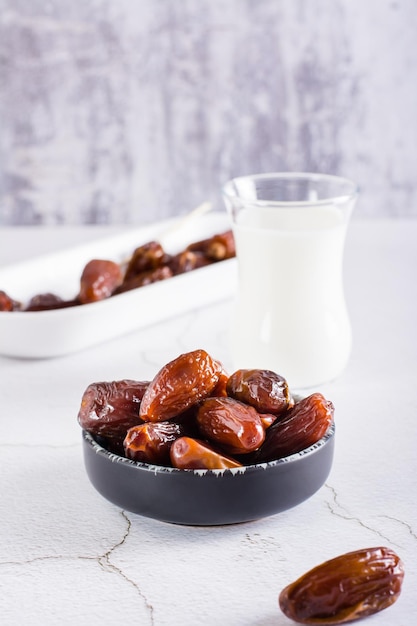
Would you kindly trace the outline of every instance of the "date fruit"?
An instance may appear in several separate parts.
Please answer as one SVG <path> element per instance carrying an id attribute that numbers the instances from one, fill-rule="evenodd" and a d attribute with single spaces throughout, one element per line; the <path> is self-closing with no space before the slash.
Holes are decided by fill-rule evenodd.
<path id="1" fill-rule="evenodd" d="M 135 249 L 125 271 L 124 281 L 128 281 L 139 274 L 155 270 L 168 262 L 169 257 L 165 252 L 160 243 L 155 241 L 150 241 L 140 246 Z"/>
<path id="2" fill-rule="evenodd" d="M 170 267 L 174 275 L 182 274 L 188 272 L 204 267 L 210 264 L 212 262 L 205 255 L 199 252 L 195 252 L 186 250 L 176 255 L 175 255 L 170 263 Z"/>
<path id="3" fill-rule="evenodd" d="M 7 311 L 7 312 L 19 310 L 21 309 L 21 304 L 18 302 L 14 300 L 4 291 L 0 290 L 0 311 Z"/>
<path id="4" fill-rule="evenodd" d="M 102 300 L 110 297 L 115 290 L 122 282 L 123 277 L 120 265 L 115 262 L 108 260 L 93 259 L 87 263 L 82 272 L 80 283 L 80 290 L 78 295 L 78 299 L 82 305 Z"/>
<path id="5" fill-rule="evenodd" d="M 51 293 L 44 293 L 42 294 L 38 294 L 32 297 L 29 301 L 24 311 L 42 311 L 66 308 L 79 305 L 81 303 L 76 300 L 63 301 L 58 295 Z"/>
<path id="6" fill-rule="evenodd" d="M 78 421 L 82 428 L 94 435 L 98 435 L 107 439 L 122 443 L 129 428 L 130 428 L 143 422 L 139 417 L 139 409 L 141 401 L 149 382 L 136 381 L 126 379 L 118 381 L 93 383 L 89 385 L 82 396 L 81 405 L 78 415 Z"/>
<path id="7" fill-rule="evenodd" d="M 293 404 L 292 399 L 286 379 L 272 371 L 259 369 L 240 369 L 233 373 L 229 378 L 227 385 L 227 394 L 231 397 L 253 406 L 259 413 L 269 413 L 278 415 L 286 411 Z"/>
<path id="8" fill-rule="evenodd" d="M 214 261 L 218 261 L 233 258 L 236 253 L 234 236 L 232 230 L 231 230 L 215 235 L 210 239 L 209 245 L 207 251 L 207 256 Z"/>
<path id="9" fill-rule="evenodd" d="M 117 287 L 113 293 L 115 295 L 138 288 L 173 277 L 173 271 L 167 266 L 163 266 L 151 270 L 145 271 L 126 280 L 118 287 Z"/>
<path id="10" fill-rule="evenodd" d="M 188 245 L 186 249 L 187 251 L 198 252 L 204 255 L 208 259 L 213 262 L 229 259 L 234 257 L 236 252 L 234 238 L 232 230 L 228 230 L 228 231 L 214 235 L 211 237 Z"/>
<path id="11" fill-rule="evenodd" d="M 257 450 L 263 442 L 265 437 L 265 431 L 260 416 L 254 408 L 232 398 L 218 397 L 210 397 L 202 402 L 197 414 L 197 422 L 202 435 L 220 447 L 228 454 L 246 454 Z"/>
<path id="12" fill-rule="evenodd" d="M 222 369 L 217 383 L 213 390 L 211 391 L 210 395 L 216 397 L 226 397 L 227 395 L 227 387 L 228 375 L 224 369 Z"/>
<path id="13" fill-rule="evenodd" d="M 216 386 L 223 369 L 221 364 L 215 360 L 204 350 L 200 349 L 181 355 L 164 366 L 156 375 L 149 385 L 142 399 L 139 415 L 143 421 L 157 422 L 171 419 L 185 411 L 209 395 Z"/>
<path id="14" fill-rule="evenodd" d="M 42 311 L 52 309 L 57 309 L 86 304 L 103 300 L 115 295 L 146 286 L 171 277 L 234 257 L 235 251 L 233 232 L 230 230 L 205 240 L 188 245 L 185 249 L 174 255 L 167 253 L 158 241 L 150 241 L 136 248 L 131 256 L 120 264 L 109 260 L 94 259 L 88 262 L 84 268 L 80 280 L 80 286 L 78 294 L 70 300 L 61 300 L 57 296 L 51 297 L 47 294 L 39 294 L 28 307 L 10 298 L 6 292 L 0 290 L 0 311 Z"/>
<path id="15" fill-rule="evenodd" d="M 147 463 L 166 466 L 170 466 L 170 449 L 173 442 L 180 437 L 184 435 L 184 426 L 173 422 L 163 422 L 157 423 L 147 422 L 131 428 L 128 431 L 123 444 L 126 457 L 132 460 Z"/>
<path id="16" fill-rule="evenodd" d="M 333 420 L 335 406 L 320 393 L 314 393 L 295 404 L 293 408 L 288 411 L 283 418 L 275 422 L 267 429 L 264 443 L 255 455 L 254 462 L 261 463 L 278 459 L 298 452 L 312 445 L 318 441 L 325 435 Z"/>
<path id="17" fill-rule="evenodd" d="M 172 465 L 179 469 L 228 469 L 242 467 L 239 462 L 220 453 L 205 442 L 185 436 L 178 439 L 173 443 L 170 450 L 170 454 Z"/>
<path id="18" fill-rule="evenodd" d="M 205 469 L 248 466 L 276 460 L 304 450 L 318 441 L 326 434 L 333 421 L 334 407 L 321 393 L 315 393 L 294 403 L 285 379 L 269 370 L 253 369 L 238 370 L 229 377 L 221 362 L 215 359 L 204 350 L 198 349 L 180 355 L 162 367 L 150 382 L 127 380 L 91 384 L 83 394 L 78 420 L 83 429 L 89 432 L 105 448 L 129 459 L 157 465 Z"/>
<path id="19" fill-rule="evenodd" d="M 376 613 L 392 605 L 399 598 L 404 574 L 403 564 L 397 554 L 387 547 L 373 547 L 366 549 L 362 549 L 339 556 L 312 569 L 281 591 L 279 598 L 279 605 L 284 614 L 291 619 L 302 624 L 336 625 L 354 621 Z"/>

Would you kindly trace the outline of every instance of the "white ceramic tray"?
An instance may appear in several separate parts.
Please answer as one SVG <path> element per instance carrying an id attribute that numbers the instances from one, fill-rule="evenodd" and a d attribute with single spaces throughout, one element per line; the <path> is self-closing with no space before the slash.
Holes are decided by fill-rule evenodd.
<path id="1" fill-rule="evenodd" d="M 25 358 L 48 358 L 73 353 L 174 316 L 227 298 L 234 293 L 236 278 L 236 259 L 223 261 L 94 303 L 54 310 L 31 312 L 0 312 L 0 355 Z M 229 217 L 223 213 L 209 213 L 184 224 L 176 220 L 164 221 L 57 253 L 42 256 L 22 263 L 6 266 L 0 269 L 0 289 L 6 291 L 12 298 L 25 302 L 38 293 L 53 292 L 65 299 L 71 299 L 78 293 L 81 274 L 86 263 L 94 258 L 110 259 L 119 262 L 128 257 L 137 246 L 152 240 L 159 240 L 169 253 L 179 252 L 191 243 L 230 229 Z"/>

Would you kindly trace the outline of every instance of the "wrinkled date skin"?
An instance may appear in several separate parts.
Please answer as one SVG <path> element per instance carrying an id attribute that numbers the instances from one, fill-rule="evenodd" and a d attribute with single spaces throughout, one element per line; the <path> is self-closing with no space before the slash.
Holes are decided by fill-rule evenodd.
<path id="1" fill-rule="evenodd" d="M 177 439 L 172 445 L 170 451 L 171 464 L 178 469 L 228 469 L 241 467 L 241 464 L 237 461 L 224 455 L 217 450 L 213 449 L 209 444 L 199 440 L 185 436 Z"/>
<path id="2" fill-rule="evenodd" d="M 93 383 L 89 385 L 82 396 L 81 405 L 78 415 L 78 422 L 84 430 L 107 439 L 122 443 L 129 428 L 130 428 L 143 422 L 139 417 L 139 409 L 141 401 L 149 382 L 144 382 L 125 379 L 118 381 Z"/>
<path id="3" fill-rule="evenodd" d="M 268 370 L 239 370 L 229 377 L 221 362 L 214 359 L 204 350 L 198 349 L 178 356 L 161 368 L 152 381 L 141 382 L 132 380 L 92 383 L 83 394 L 78 420 L 83 429 L 91 433 L 101 445 L 111 451 L 136 461 L 179 468 L 220 469 L 245 466 L 272 461 L 299 452 L 320 440 L 327 432 L 333 421 L 334 407 L 321 393 L 314 393 L 295 404 L 284 378 Z M 272 408 L 276 412 L 263 412 Z"/>
<path id="4" fill-rule="evenodd" d="M 112 261 L 106 260 L 93 259 L 85 266 L 81 276 L 78 298 L 81 304 L 86 304 L 102 300 L 110 297 L 117 287 L 122 283 L 123 277 L 120 265 Z"/>
<path id="5" fill-rule="evenodd" d="M 270 426 L 266 432 L 265 441 L 260 450 L 256 453 L 254 461 L 258 463 L 266 462 L 284 457 L 298 452 L 312 445 L 318 441 L 325 435 L 333 420 L 335 406 L 320 393 L 314 393 L 295 404 L 293 408 L 288 411 L 283 418 L 278 420 Z"/>
<path id="6" fill-rule="evenodd" d="M 246 454 L 258 449 L 265 439 L 265 431 L 260 417 L 256 410 L 252 407 L 232 398 L 213 397 L 204 400 L 198 410 L 197 421 L 201 433 L 208 439 L 219 446 L 228 454 Z"/>
<path id="7" fill-rule="evenodd" d="M 253 406 L 259 413 L 267 413 L 279 415 L 292 406 L 293 402 L 286 379 L 272 371 L 257 369 L 240 369 L 233 373 L 229 378 L 227 385 L 227 394 L 231 397 Z"/>
<path id="8" fill-rule="evenodd" d="M 180 414 L 210 394 L 217 384 L 223 370 L 222 365 L 203 350 L 199 349 L 181 355 L 164 366 L 157 374 L 148 387 L 142 399 L 139 415 L 143 421 L 157 422 L 171 419 Z"/>
<path id="9" fill-rule="evenodd" d="M 400 595 L 404 573 L 403 564 L 395 552 L 385 547 L 376 547 L 355 551 L 339 556 L 316 567 L 282 590 L 279 599 L 279 605 L 284 614 L 291 619 L 302 624 L 336 625 L 354 621 L 376 613 L 392 605 Z"/>
<path id="10" fill-rule="evenodd" d="M 184 426 L 173 422 L 165 422 L 155 423 L 147 422 L 131 428 L 128 431 L 123 444 L 126 457 L 132 460 L 147 463 L 165 466 L 170 466 L 170 449 L 173 442 L 180 437 L 184 435 Z"/>

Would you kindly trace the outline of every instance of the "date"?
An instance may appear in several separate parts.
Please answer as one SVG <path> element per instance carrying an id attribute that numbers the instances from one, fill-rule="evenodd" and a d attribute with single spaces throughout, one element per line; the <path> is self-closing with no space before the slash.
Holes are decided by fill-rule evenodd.
<path id="1" fill-rule="evenodd" d="M 334 405 L 320 393 L 314 393 L 295 404 L 293 408 L 288 411 L 283 418 L 276 421 L 267 429 L 264 443 L 255 455 L 254 462 L 261 463 L 278 459 L 298 452 L 312 445 L 318 441 L 325 435 L 333 420 L 334 414 Z"/>
<path id="2" fill-rule="evenodd" d="M 177 440 L 186 438 L 182 448 L 176 448 L 176 466 L 208 468 L 210 464 L 219 468 L 225 467 L 224 460 L 213 461 L 214 454 L 244 466 L 276 460 L 296 453 L 314 444 L 325 435 L 333 421 L 334 407 L 321 393 L 314 393 L 295 404 L 285 379 L 268 370 L 239 370 L 229 377 L 221 362 L 215 359 L 204 350 L 198 349 L 180 355 L 161 368 L 152 380 L 144 382 L 129 380 L 91 384 L 83 394 L 78 420 L 83 429 L 91 433 L 103 447 L 134 460 L 157 465 L 168 465 L 172 462 L 171 447 Z M 198 462 L 198 454 L 211 459 Z"/>
<path id="3" fill-rule="evenodd" d="M 139 415 L 143 421 L 157 422 L 171 419 L 185 411 L 209 395 L 216 386 L 223 371 L 222 365 L 211 357 L 206 351 L 199 349 L 181 355 L 168 363 L 158 372 L 146 390 L 141 403 Z"/>
<path id="4" fill-rule="evenodd" d="M 173 275 L 177 275 L 192 271 L 211 264 L 211 261 L 202 253 L 186 250 L 176 255 L 175 255 L 170 263 L 170 267 L 173 273 Z"/>
<path id="5" fill-rule="evenodd" d="M 150 272 L 168 263 L 169 259 L 169 255 L 167 255 L 159 242 L 155 241 L 150 241 L 136 248 L 133 253 L 129 261 L 125 272 L 124 281 L 128 281 L 134 277 L 145 272 Z"/>
<path id="6" fill-rule="evenodd" d="M 6 312 L 21 310 L 21 307 L 22 308 L 20 303 L 14 300 L 4 291 L 0 290 L 0 311 L 8 311 Z"/>
<path id="7" fill-rule="evenodd" d="M 213 448 L 208 444 L 199 440 L 185 436 L 177 439 L 172 445 L 170 451 L 170 457 L 173 466 L 179 469 L 228 469 L 242 467 L 239 462 L 221 453 Z"/>
<path id="8" fill-rule="evenodd" d="M 24 311 L 33 311 L 31 312 L 59 309 L 71 307 L 79 305 L 81 303 L 77 300 L 68 300 L 68 301 L 61 299 L 58 295 L 51 293 L 45 293 L 41 294 L 38 294 L 32 297 L 29 301 Z"/>
<path id="9" fill-rule="evenodd" d="M 256 410 L 252 407 L 232 398 L 217 397 L 211 397 L 202 402 L 197 414 L 197 422 L 200 430 L 204 437 L 219 446 L 228 454 L 247 454 L 258 449 L 264 441 L 265 431 L 260 417 Z"/>
<path id="10" fill-rule="evenodd" d="M 229 259 L 235 256 L 236 251 L 234 238 L 232 230 L 228 230 L 228 231 L 214 235 L 211 237 L 188 245 L 186 249 L 188 251 L 201 253 L 208 259 L 214 262 Z"/>
<path id="11" fill-rule="evenodd" d="M 279 596 L 279 605 L 284 614 L 291 619 L 302 624 L 313 624 L 336 625 L 354 621 L 376 613 L 391 606 L 399 598 L 404 574 L 404 567 L 398 555 L 388 547 L 373 547 L 347 553 L 325 562 L 309 571 L 282 590 Z"/>
<path id="12" fill-rule="evenodd" d="M 259 369 L 240 369 L 233 373 L 229 378 L 227 385 L 227 393 L 229 396 L 251 405 L 260 413 L 268 413 L 278 415 L 284 412 L 293 405 L 293 401 L 290 392 L 286 379 L 272 371 Z"/>
<path id="13" fill-rule="evenodd" d="M 235 245 L 233 232 L 230 230 L 223 233 L 216 234 L 209 238 L 189 244 L 183 251 L 178 254 L 173 256 L 170 265 L 173 270 L 174 274 L 180 274 L 212 264 L 221 261 L 229 259 L 235 256 Z"/>
<path id="14" fill-rule="evenodd" d="M 216 397 L 225 397 L 227 396 L 227 392 L 226 387 L 227 387 L 228 375 L 226 371 L 222 368 L 222 369 L 220 373 L 218 381 L 216 385 L 212 391 L 211 391 L 210 395 Z"/>
<path id="15" fill-rule="evenodd" d="M 158 241 L 150 241 L 136 248 L 130 258 L 120 263 L 109 260 L 93 259 L 86 264 L 81 275 L 79 293 L 69 300 L 61 300 L 58 296 L 48 297 L 53 294 L 43 294 L 35 295 L 29 305 L 15 301 L 5 292 L 0 290 L 0 311 L 8 312 L 19 311 L 41 311 L 57 309 L 87 304 L 103 300 L 115 295 L 146 286 L 165 279 L 234 257 L 235 249 L 233 234 L 231 230 L 213 236 L 201 242 L 190 244 L 183 250 L 174 255 L 167 253 Z"/>
<path id="16" fill-rule="evenodd" d="M 118 286 L 112 294 L 115 295 L 151 284 L 160 281 L 173 277 L 173 271 L 167 266 L 163 266 L 150 270 L 144 271 L 132 277 L 129 280 L 125 280 L 119 287 Z"/>
<path id="17" fill-rule="evenodd" d="M 141 401 L 149 382 L 125 379 L 120 381 L 102 382 L 96 382 L 89 385 L 83 394 L 78 415 L 78 421 L 82 428 L 92 434 L 103 437 L 108 441 L 122 443 L 129 428 L 130 428 L 143 422 L 139 417 L 139 409 Z"/>
<path id="18" fill-rule="evenodd" d="M 80 282 L 80 290 L 78 295 L 78 299 L 81 304 L 85 304 L 99 301 L 110 297 L 118 286 L 122 283 L 123 278 L 121 269 L 119 264 L 109 260 L 94 259 L 87 263 L 83 270 Z"/>
<path id="19" fill-rule="evenodd" d="M 133 427 L 129 429 L 123 443 L 126 457 L 132 460 L 158 465 L 167 466 L 171 466 L 170 457 L 170 449 L 173 442 L 184 434 L 185 429 L 182 425 L 172 422 L 166 422 L 154 423 L 148 422 Z"/>

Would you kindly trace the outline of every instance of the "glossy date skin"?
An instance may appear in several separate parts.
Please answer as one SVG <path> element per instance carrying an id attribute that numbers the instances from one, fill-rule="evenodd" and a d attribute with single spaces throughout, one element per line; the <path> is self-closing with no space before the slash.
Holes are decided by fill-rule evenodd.
<path id="1" fill-rule="evenodd" d="M 175 457 L 177 465 L 224 469 L 224 457 L 241 465 L 249 465 L 271 461 L 293 454 L 311 446 L 325 435 L 333 421 L 334 406 L 321 394 L 315 393 L 294 403 L 283 378 L 267 370 L 240 370 L 229 376 L 220 362 L 212 358 L 206 351 L 199 349 L 181 355 L 163 366 L 151 382 L 121 381 L 109 383 L 95 383 L 89 386 L 83 395 L 79 417 L 80 425 L 96 437 L 105 448 L 110 442 L 112 451 L 117 447 L 121 454 L 131 459 L 154 464 L 168 465 L 173 462 L 169 447 L 179 438 L 188 437 Z M 237 395 L 243 390 L 241 397 L 252 400 L 264 410 L 286 405 L 291 407 L 276 413 L 259 412 L 253 405 L 229 396 L 228 392 Z M 197 457 L 200 453 L 210 458 L 199 465 Z M 279 392 L 274 391 L 274 382 L 278 382 Z"/>
<path id="2" fill-rule="evenodd" d="M 307 448 L 317 442 L 325 435 L 333 421 L 334 415 L 334 405 L 320 393 L 314 393 L 295 404 L 283 417 L 274 422 L 266 432 L 265 442 L 253 458 L 253 462 L 260 463 L 267 462 L 288 456 Z"/>
<path id="3" fill-rule="evenodd" d="M 210 395 L 214 397 L 227 397 L 227 389 L 228 375 L 226 371 L 222 368 L 219 377 L 218 381 L 215 386 Z"/>
<path id="4" fill-rule="evenodd" d="M 123 277 L 120 265 L 112 261 L 98 259 L 94 259 L 86 264 L 82 273 L 80 281 L 80 290 L 77 298 L 81 304 L 86 304 L 99 301 L 110 297 L 118 286 L 122 283 Z"/>
<path id="5" fill-rule="evenodd" d="M 265 431 L 260 417 L 256 410 L 252 407 L 232 398 L 213 397 L 203 401 L 198 410 L 197 421 L 201 434 L 212 442 L 217 444 L 222 450 L 229 454 L 246 454 L 257 450 L 262 444 L 265 438 Z"/>
<path id="6" fill-rule="evenodd" d="M 289 389 L 288 384 L 285 378 L 270 370 L 252 369 L 240 369 L 233 373 L 229 378 L 227 384 L 227 394 L 231 397 L 253 406 L 258 412 L 274 414 L 278 416 L 286 411 L 294 404 Z"/>
<path id="7" fill-rule="evenodd" d="M 215 389 L 223 370 L 222 365 L 203 350 L 199 349 L 182 355 L 168 363 L 159 371 L 149 385 L 142 399 L 139 415 L 143 421 L 159 422 L 172 419 L 185 411 L 209 395 Z"/>
<path id="8" fill-rule="evenodd" d="M 156 241 L 150 241 L 135 249 L 125 271 L 124 282 L 126 282 L 139 275 L 145 272 L 150 272 L 168 263 L 170 258 L 165 252 L 161 244 Z"/>
<path id="9" fill-rule="evenodd" d="M 170 456 L 173 467 L 180 469 L 228 469 L 237 468 L 242 466 L 239 462 L 234 459 L 227 456 L 216 450 L 207 443 L 190 437 L 181 437 L 172 444 L 170 451 Z"/>
<path id="10" fill-rule="evenodd" d="M 213 263 L 231 258 L 235 256 L 235 246 L 233 233 L 230 229 L 229 231 L 215 235 L 207 239 L 189 244 L 186 249 L 178 254 L 173 256 L 170 262 L 170 266 L 175 274 L 180 274 L 209 265 Z"/>
<path id="11" fill-rule="evenodd" d="M 218 261 L 233 258 L 236 253 L 234 237 L 231 229 L 227 231 L 216 235 L 198 242 L 195 242 L 187 246 L 186 251 L 197 252 L 203 255 L 211 261 Z"/>
<path id="12" fill-rule="evenodd" d="M 148 422 L 133 427 L 129 429 L 124 440 L 123 444 L 125 455 L 129 459 L 146 463 L 164 466 L 170 466 L 170 450 L 172 445 L 175 440 L 184 435 L 185 429 L 183 425 L 172 422 L 166 422 L 154 423 Z"/>
<path id="13" fill-rule="evenodd" d="M 279 597 L 279 605 L 284 614 L 291 619 L 302 624 L 320 624 L 332 626 L 354 621 L 376 613 L 391 606 L 399 597 L 404 575 L 403 565 L 397 554 L 388 547 L 373 547 L 344 554 L 317 566 L 283 589 Z"/>
<path id="14" fill-rule="evenodd" d="M 83 394 L 78 415 L 78 421 L 81 427 L 95 436 L 103 437 L 109 442 L 113 442 L 119 446 L 123 441 L 129 428 L 142 423 L 139 414 L 140 403 L 148 385 L 149 381 L 137 381 L 126 379 L 118 381 L 91 383 Z"/>

